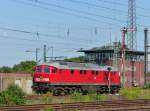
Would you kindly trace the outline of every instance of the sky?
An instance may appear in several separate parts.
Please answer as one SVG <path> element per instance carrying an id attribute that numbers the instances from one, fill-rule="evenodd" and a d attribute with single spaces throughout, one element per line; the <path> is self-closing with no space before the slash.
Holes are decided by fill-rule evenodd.
<path id="1" fill-rule="evenodd" d="M 52 55 L 52 46 L 53 48 L 53 56 L 59 56 L 76 57 L 84 54 L 76 51 L 82 49 L 89 49 L 95 47 L 99 47 L 104 45 L 108 45 L 115 41 L 121 41 L 121 33 L 120 29 L 127 25 L 128 5 L 128 0 L 1 0 L 0 7 L 0 55 L 0 66 L 12 66 L 19 63 L 21 61 L 31 60 L 35 60 L 35 49 L 39 47 L 39 59 L 42 59 L 43 53 L 43 44 L 47 45 L 47 57 Z M 144 36 L 143 29 L 146 27 L 150 28 L 150 10 L 149 3 L 150 5 L 150 0 L 136 0 L 137 22 L 137 50 L 143 50 Z M 30 50 L 30 52 L 26 52 L 26 50 Z"/>

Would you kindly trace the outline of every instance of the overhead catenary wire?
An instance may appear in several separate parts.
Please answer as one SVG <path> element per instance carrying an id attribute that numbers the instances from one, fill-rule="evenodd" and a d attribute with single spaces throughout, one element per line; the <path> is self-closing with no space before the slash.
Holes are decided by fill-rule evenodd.
<path id="1" fill-rule="evenodd" d="M 18 32 L 23 33 L 35 35 L 38 33 L 24 30 L 13 29 L 11 28 L 0 27 L 0 30 L 6 30 Z M 75 41 L 71 39 L 67 40 L 71 42 L 67 43 L 66 43 L 58 41 L 53 41 L 53 43 L 62 44 L 72 44 L 70 45 L 75 44 L 76 44 L 80 45 L 78 44 L 82 45 L 87 46 L 91 45 L 91 43 L 87 44 L 89 43 L 83 43 L 83 42 L 87 42 L 85 41 L 84 40 L 81 44 L 80 42 L 75 42 Z M 43 33 L 39 33 L 39 36 L 44 36 L 50 39 L 49 37 L 53 37 L 51 38 L 56 37 L 59 39 L 63 39 L 65 38 L 57 37 L 57 35 L 47 34 Z M 31 42 L 35 41 L 33 42 L 37 41 L 35 42 L 42 42 L 40 41 L 45 42 L 49 42 L 45 40 L 34 40 L 23 38 L 16 38 L 16 39 L 30 41 Z M 2 37 L 6 37 L 8 36 L 4 36 Z M 99 44 L 97 41 L 97 45 Z M 95 44 L 96 46 L 96 43 L 94 43 Z M 79 39 L 78 41 L 80 41 Z"/>
<path id="2" fill-rule="evenodd" d="M 12 28 L 0 27 L 0 30 L 6 30 L 18 32 L 22 33 L 31 34 L 37 36 L 37 33 L 38 33 L 38 36 L 41 36 L 55 38 L 53 37 L 60 39 L 64 39 L 67 37 L 58 35 L 43 33 L 37 32 L 29 31 L 17 29 Z M 78 38 L 78 41 L 87 42 L 89 42 L 89 40 L 81 39 L 79 40 Z M 75 37 L 71 37 L 73 38 L 69 39 L 70 41 L 77 40 Z"/>
<path id="3" fill-rule="evenodd" d="M 119 22 L 123 23 L 121 22 L 125 22 L 127 21 L 118 19 L 105 16 L 93 13 L 87 12 L 80 10 L 66 7 L 59 5 L 47 2 L 39 1 L 35 2 L 38 3 L 42 5 L 55 7 L 69 11 L 74 12 L 75 12 L 88 15 L 92 16 L 99 17 L 111 20 L 121 23 Z M 33 0 L 26 0 L 29 1 L 33 2 Z"/>
<path id="4" fill-rule="evenodd" d="M 36 2 L 36 6 L 35 4 L 31 4 L 34 3 L 34 1 L 32 0 L 27 0 L 29 1 L 33 3 L 31 3 L 28 2 L 28 3 L 21 0 L 12 0 L 14 1 L 18 1 L 16 2 L 22 3 L 27 5 L 31 5 L 32 6 L 37 7 L 51 11 L 56 11 L 54 12 L 61 13 L 62 14 L 61 12 L 63 12 L 63 14 L 69 14 L 70 15 L 86 19 L 93 21 L 102 23 L 107 24 L 111 24 L 112 25 L 121 27 L 121 26 L 124 22 L 125 25 L 126 23 L 126 21 L 115 19 L 117 18 L 113 18 L 105 16 L 98 16 L 100 17 L 111 20 L 118 22 L 118 23 L 118 24 L 114 23 L 110 22 L 102 21 L 94 18 L 88 17 L 89 16 L 91 16 L 93 16 L 89 14 L 91 13 L 85 13 L 85 14 L 89 15 L 87 16 L 86 16 L 81 15 L 72 13 L 69 13 L 65 11 L 60 10 L 62 11 L 60 11 L 59 9 L 59 11 L 54 9 L 54 10 L 49 7 L 44 7 L 40 5 L 41 3 L 44 5 L 48 5 L 48 6 L 52 5 L 52 4 L 50 4 L 46 2 L 41 2 L 41 1 Z M 53 5 L 53 7 L 61 8 L 62 9 L 66 9 L 66 10 L 74 12 L 79 11 L 79 12 L 76 13 L 83 13 L 85 12 L 83 10 L 83 12 L 79 10 L 67 8 L 62 6 L 56 5 L 58 4 L 53 4 Z M 145 25 L 139 24 L 136 25 L 140 27 L 145 27 Z M 37 3 L 39 2 L 40 4 L 38 5 Z M 120 25 L 119 23 L 123 23 L 121 24 Z M 146 26 L 149 27 L 150 27 L 150 26 Z"/>
<path id="5" fill-rule="evenodd" d="M 140 25 L 141 27 L 145 27 L 143 25 Z M 109 24 L 108 22 L 105 23 Z M 31 0 L 28 0 L 28 1 L 31 1 Z M 110 24 L 112 24 L 111 22 Z M 32 4 L 32 5 L 34 5 Z M 37 6 L 37 4 L 36 5 Z M 14 0 L 13 0 L 14 1 Z M 16 1 L 16 0 L 15 1 Z M 18 0 L 17 0 L 18 1 Z M 20 0 L 19 1 L 20 1 Z M 39 6 L 39 5 L 38 5 Z M 116 24 L 115 24 L 116 25 Z"/>
<path id="6" fill-rule="evenodd" d="M 121 13 L 119 14 L 126 15 L 126 17 L 128 12 L 127 11 L 114 8 L 106 7 L 107 6 L 102 6 L 97 4 L 93 4 L 86 1 L 72 0 L 67 0 L 67 1 L 78 4 L 86 5 L 91 6 L 96 8 L 103 9 L 111 11 Z M 150 16 L 141 14 L 137 14 L 137 16 L 144 17 L 144 18 L 148 18 L 149 20 Z M 121 5 L 119 4 L 123 5 L 123 4 L 116 2 L 118 3 L 114 2 L 108 1 L 108 3 L 113 4 L 117 5 L 115 4 Z M 103 1 L 104 0 L 102 0 L 102 1 Z M 127 4 L 126 3 L 126 5 L 127 5 Z"/>
<path id="7" fill-rule="evenodd" d="M 35 40 L 35 44 L 29 44 L 29 40 L 30 42 L 34 42 L 34 40 L 31 40 L 31 39 L 20 39 L 20 38 L 16 38 L 14 36 L 8 37 L 6 38 L 6 36 L 0 35 L 0 38 L 4 39 L 5 38 L 5 39 L 17 39 L 17 40 L 25 40 L 28 41 L 27 45 L 26 43 L 14 43 L 14 42 L 8 43 L 8 42 L 4 43 L 4 41 L 3 42 L 1 42 L 1 44 L 7 45 L 7 46 L 11 44 L 11 45 L 14 44 L 14 45 L 19 46 L 19 47 L 22 46 L 24 48 L 24 46 L 32 46 L 35 47 L 36 45 L 42 45 L 45 44 L 45 42 L 41 44 L 39 44 L 40 42 L 38 42 L 38 44 L 36 44 L 37 41 Z M 67 48 L 65 48 L 64 47 L 62 48 L 62 46 L 57 45 L 57 48 L 54 49 L 61 50 L 61 51 L 70 51 L 71 50 L 71 51 L 76 51 L 80 49 L 80 47 L 79 48 L 77 48 L 78 45 L 76 45 L 74 47 L 71 48 L 70 46 L 69 48 L 67 47 Z M 75 49 L 74 47 L 76 47 Z M 7 47 L 5 46 L 5 47 Z M 7 43 L 8 43 L 8 44 Z"/>
<path id="8" fill-rule="evenodd" d="M 118 5 L 123 6 L 127 6 L 129 4 L 117 2 L 116 1 L 114 2 L 115 1 L 105 0 L 96 0 L 100 2 L 105 2 L 106 3 Z M 136 7 L 145 11 L 149 11 L 150 9 L 139 6 Z"/>
<path id="9" fill-rule="evenodd" d="M 119 24 L 113 23 L 109 21 L 110 22 L 100 20 L 95 18 L 83 15 L 73 13 L 60 10 L 52 9 L 52 8 L 39 5 L 27 2 L 18 0 L 10 0 L 16 2 L 16 3 L 20 3 L 26 5 L 31 5 L 29 6 L 40 8 L 48 11 L 55 12 L 61 14 L 69 15 L 72 16 L 84 19 L 92 21 L 97 23 L 110 24 L 116 26 L 120 26 L 118 27 L 122 26 Z"/>

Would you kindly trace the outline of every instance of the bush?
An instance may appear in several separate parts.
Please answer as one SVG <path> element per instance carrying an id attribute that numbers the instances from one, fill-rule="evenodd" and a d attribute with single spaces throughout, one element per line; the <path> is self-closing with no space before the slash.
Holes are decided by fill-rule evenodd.
<path id="1" fill-rule="evenodd" d="M 10 85 L 6 90 L 1 92 L 0 95 L 0 105 L 16 105 L 25 104 L 26 100 L 25 99 L 25 93 L 20 89 L 22 88 L 20 88 L 16 85 Z"/>
<path id="2" fill-rule="evenodd" d="M 143 87 L 145 88 L 148 88 L 149 90 L 150 86 L 150 82 L 146 83 L 147 84 Z"/>

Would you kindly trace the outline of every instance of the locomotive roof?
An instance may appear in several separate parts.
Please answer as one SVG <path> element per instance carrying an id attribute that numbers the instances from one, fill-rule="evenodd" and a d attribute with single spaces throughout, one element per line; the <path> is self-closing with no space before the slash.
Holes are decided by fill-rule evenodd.
<path id="1" fill-rule="evenodd" d="M 61 61 L 58 61 L 54 62 L 44 63 L 41 65 L 46 65 L 53 66 L 60 69 L 72 69 L 87 70 L 108 70 L 108 68 L 111 68 L 111 70 L 116 71 L 117 71 L 117 68 L 110 66 L 100 66 L 96 64 L 90 63 L 82 63 L 68 62 Z"/>

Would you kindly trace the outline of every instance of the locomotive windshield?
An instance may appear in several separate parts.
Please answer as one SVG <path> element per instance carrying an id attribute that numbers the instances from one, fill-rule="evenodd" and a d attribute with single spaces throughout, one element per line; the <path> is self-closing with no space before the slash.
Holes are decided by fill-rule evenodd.
<path id="1" fill-rule="evenodd" d="M 45 68 L 44 71 L 46 73 L 50 73 L 50 69 L 49 68 Z"/>
<path id="2" fill-rule="evenodd" d="M 35 72 L 42 72 L 42 69 L 40 68 L 36 68 Z"/>

